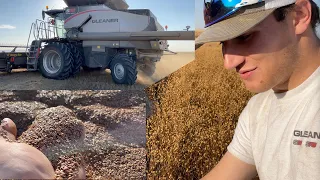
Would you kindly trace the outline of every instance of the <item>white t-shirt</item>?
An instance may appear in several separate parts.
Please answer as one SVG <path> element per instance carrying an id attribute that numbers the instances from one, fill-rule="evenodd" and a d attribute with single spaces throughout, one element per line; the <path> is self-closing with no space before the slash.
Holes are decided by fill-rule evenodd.
<path id="1" fill-rule="evenodd" d="M 261 180 L 320 180 L 320 66 L 306 81 L 296 88 L 285 93 L 276 94 L 271 90 L 257 95 L 250 99 L 247 105 L 239 117 L 239 121 L 232 141 L 228 147 L 229 152 L 244 162 L 255 165 Z"/>

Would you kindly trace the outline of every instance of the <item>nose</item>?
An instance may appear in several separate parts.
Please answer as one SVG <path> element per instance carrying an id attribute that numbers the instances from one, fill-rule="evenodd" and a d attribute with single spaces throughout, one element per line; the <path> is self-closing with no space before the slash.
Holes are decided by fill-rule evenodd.
<path id="1" fill-rule="evenodd" d="M 236 47 L 232 47 L 224 44 L 222 48 L 223 55 L 224 61 L 224 67 L 229 70 L 234 69 L 243 63 L 244 63 L 245 59 L 245 57 L 240 54 L 242 53 L 237 51 L 239 51 Z"/>

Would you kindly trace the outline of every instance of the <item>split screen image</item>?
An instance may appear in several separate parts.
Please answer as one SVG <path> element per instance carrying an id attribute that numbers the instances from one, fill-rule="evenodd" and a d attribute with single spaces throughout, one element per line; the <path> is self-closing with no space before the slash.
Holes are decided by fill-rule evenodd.
<path id="1" fill-rule="evenodd" d="M 203 1 L 187 0 L 170 1 L 126 0 L 45 0 L 41 2 L 31 0 L 27 2 L 8 1 L 0 10 L 0 17 L 12 18 L 12 23 L 0 20 L 0 179 L 173 179 L 204 179 L 241 179 L 265 180 L 269 178 L 313 180 L 320 176 L 320 153 L 319 149 L 320 125 L 318 120 L 320 116 L 319 45 L 320 29 L 312 30 L 311 11 L 314 19 L 320 13 L 315 10 L 320 2 L 316 0 L 286 0 L 279 4 L 274 1 L 219 1 L 207 0 Z M 295 27 L 292 18 L 280 20 L 288 12 L 294 13 L 294 3 L 302 16 L 286 16 L 295 18 Z M 307 172 L 302 172 L 306 159 L 315 168 Z M 13 13 L 6 10 L 13 7 L 27 16 L 23 20 L 18 12 Z M 294 170 L 290 164 L 296 165 Z"/>

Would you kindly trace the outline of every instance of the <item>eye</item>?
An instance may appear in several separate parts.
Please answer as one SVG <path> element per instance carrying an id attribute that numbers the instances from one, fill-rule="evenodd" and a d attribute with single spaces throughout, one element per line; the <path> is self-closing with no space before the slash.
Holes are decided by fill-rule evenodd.
<path id="1" fill-rule="evenodd" d="M 241 41 L 239 42 L 246 41 L 252 36 L 252 35 L 253 34 L 249 34 L 245 35 L 242 35 L 236 38 L 236 40 Z"/>
<path id="2" fill-rule="evenodd" d="M 224 57 L 225 51 L 225 47 L 224 42 L 220 42 L 220 45 L 222 45 L 222 54 Z"/>

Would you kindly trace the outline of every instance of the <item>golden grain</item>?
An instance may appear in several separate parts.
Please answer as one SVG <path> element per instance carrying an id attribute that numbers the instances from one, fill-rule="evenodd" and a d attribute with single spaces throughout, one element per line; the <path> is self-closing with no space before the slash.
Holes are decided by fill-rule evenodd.
<path id="1" fill-rule="evenodd" d="M 238 118 L 246 104 L 253 94 L 247 91 L 237 76 L 234 71 L 228 71 L 223 68 L 223 62 L 221 54 L 221 47 L 216 43 L 210 43 L 203 46 L 196 51 L 196 60 L 187 65 L 156 84 L 146 89 L 150 99 L 153 103 L 154 109 L 153 115 L 148 118 L 147 125 L 148 130 L 147 134 L 148 162 L 147 173 L 149 179 L 199 179 L 209 172 L 218 162 L 226 151 L 227 145 L 231 142 Z M 196 30 L 196 37 L 200 34 Z"/>

